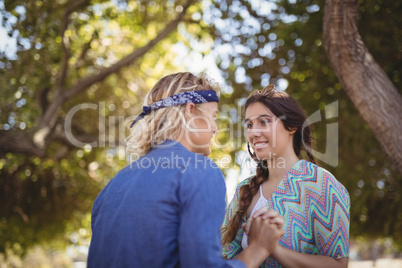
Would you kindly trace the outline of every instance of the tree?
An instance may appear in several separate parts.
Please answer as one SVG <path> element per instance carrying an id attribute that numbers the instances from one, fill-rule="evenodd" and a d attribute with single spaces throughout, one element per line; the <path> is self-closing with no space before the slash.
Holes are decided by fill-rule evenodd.
<path id="1" fill-rule="evenodd" d="M 278 85 L 284 84 L 287 92 L 300 102 L 308 116 L 321 111 L 323 120 L 312 125 L 317 139 L 316 150 L 320 152 L 326 152 L 326 143 L 333 133 L 327 133 L 326 124 L 337 123 L 339 127 L 339 163 L 334 167 L 323 162 L 319 163 L 329 170 L 344 184 L 350 193 L 352 202 L 351 215 L 351 236 L 393 237 L 400 245 L 402 211 L 399 205 L 401 198 L 402 175 L 381 147 L 373 132 L 360 115 L 333 71 L 323 45 L 323 34 L 324 2 L 312 0 L 274 1 L 245 1 L 215 1 L 216 14 L 214 28 L 210 33 L 214 36 L 220 68 L 229 87 L 221 100 L 222 114 L 234 117 L 241 117 L 234 104 L 242 103 L 251 90 L 261 88 L 270 83 Z M 402 87 L 401 78 L 402 74 L 400 42 L 402 36 L 398 26 L 402 23 L 399 13 L 402 7 L 400 1 L 381 1 L 381 3 L 362 0 L 359 6 L 359 30 L 365 43 L 372 54 L 400 94 Z M 336 102 L 339 108 L 337 117 L 326 119 L 324 111 L 327 105 Z M 245 149 L 241 144 L 233 147 L 232 159 L 236 159 L 240 152 Z M 400 117 L 400 112 L 398 116 L 389 118 L 397 124 Z M 400 136 L 395 128 L 392 135 Z M 395 110 L 400 108 L 400 101 L 398 107 L 394 106 Z M 395 144 L 396 149 L 401 144 Z"/>
<path id="2" fill-rule="evenodd" d="M 102 81 L 112 74 L 114 74 L 124 67 L 128 66 L 148 52 L 157 44 L 163 40 L 177 28 L 178 24 L 182 21 L 187 10 L 194 1 L 187 1 L 176 18 L 169 23 L 155 36 L 142 46 L 136 48 L 130 53 L 108 67 L 100 68 L 93 74 L 88 74 L 78 78 L 73 84 L 69 84 L 66 80 L 73 67 L 70 62 L 74 61 L 75 65 L 80 65 L 79 60 L 86 57 L 85 53 L 93 40 L 97 34 L 95 31 L 87 44 L 83 46 L 84 51 L 71 51 L 71 41 L 67 32 L 69 27 L 73 27 L 74 22 L 71 22 L 71 16 L 74 12 L 78 12 L 84 7 L 88 7 L 88 1 L 84 0 L 73 1 L 64 5 L 65 10 L 61 21 L 58 22 L 61 24 L 59 37 L 62 49 L 62 57 L 55 82 L 42 90 L 40 98 L 42 114 L 34 127 L 22 130 L 18 129 L 0 130 L 0 143 L 1 153 L 21 153 L 31 155 L 35 155 L 41 157 L 45 155 L 45 149 L 48 144 L 55 140 L 65 141 L 68 145 L 70 143 L 65 135 L 66 131 L 63 127 L 59 128 L 56 127 L 59 116 L 59 112 L 63 104 L 83 92 L 89 89 L 90 86 Z M 85 133 L 81 136 L 83 141 L 93 141 Z M 53 92 L 53 98 L 49 103 L 48 96 Z M 13 5 L 18 4 L 13 1 Z M 75 55 L 72 53 L 81 53 Z"/>
<path id="3" fill-rule="evenodd" d="M 74 226 L 79 226 L 81 217 L 90 211 L 94 198 L 109 180 L 125 163 L 121 145 L 131 115 L 139 112 L 139 103 L 151 85 L 164 74 L 177 68 L 173 63 L 174 55 L 167 48 L 179 41 L 186 42 L 176 31 L 181 23 L 186 25 L 199 24 L 190 15 L 200 9 L 194 0 L 172 1 L 89 1 L 85 0 L 71 1 L 38 1 L 6 1 L 0 4 L 0 11 L 2 15 L 2 25 L 17 41 L 16 55 L 10 55 L 4 50 L 0 55 L 0 85 L 2 92 L 0 123 L 0 204 L 0 253 L 9 249 L 21 253 L 32 244 L 53 239 L 65 240 L 64 232 Z M 71 136 L 77 141 L 72 143 Z"/>
<path id="4" fill-rule="evenodd" d="M 336 167 L 320 163 L 335 175 L 348 189 L 352 198 L 351 227 L 352 236 L 365 235 L 402 237 L 401 175 L 376 140 L 373 132 L 360 115 L 333 71 L 323 46 L 323 1 L 309 0 L 249 1 L 245 0 L 223 1 L 210 1 L 215 5 L 206 10 L 194 1 L 144 1 L 103 0 L 53 1 L 48 0 L 26 1 L 15 0 L 0 2 L 2 25 L 18 41 L 16 56 L 0 52 L 0 85 L 2 97 L 0 101 L 0 237 L 0 252 L 10 248 L 18 253 L 35 243 L 54 239 L 67 240 L 64 232 L 79 228 L 91 209 L 94 198 L 126 161 L 121 137 L 125 137 L 126 127 L 133 115 L 140 113 L 140 102 L 149 88 L 164 74 L 177 70 L 172 45 L 182 41 L 191 53 L 193 44 L 214 40 L 216 45 L 202 53 L 215 55 L 225 81 L 220 102 L 222 119 L 218 122 L 221 128 L 232 127 L 217 134 L 216 143 L 228 145 L 213 152 L 213 157 L 231 157 L 234 168 L 243 162 L 245 142 L 240 119 L 243 101 L 250 91 L 273 83 L 284 88 L 303 105 L 308 115 L 324 111 L 327 105 L 337 102 L 340 115 L 314 124 L 318 152 L 325 152 L 327 138 L 333 133 L 327 133 L 326 124 L 339 123 L 339 162 Z M 400 93 L 402 86 L 402 66 L 400 45 L 401 35 L 401 1 L 382 0 L 382 4 L 360 0 L 358 27 L 363 41 L 395 87 Z M 71 135 L 82 144 L 78 147 L 67 138 L 71 128 Z M 65 123 L 68 118 L 72 119 L 70 125 Z"/>
<path id="5" fill-rule="evenodd" d="M 342 1 L 338 0 L 327 0 L 324 13 L 324 37 L 324 46 L 331 64 L 344 89 L 358 110 L 360 114 L 369 125 L 373 131 L 377 139 L 402 174 L 402 142 L 400 133 L 402 132 L 402 97 L 398 92 L 386 74 L 377 63 L 369 52 L 358 32 L 357 21 L 359 2 L 355 0 Z"/>

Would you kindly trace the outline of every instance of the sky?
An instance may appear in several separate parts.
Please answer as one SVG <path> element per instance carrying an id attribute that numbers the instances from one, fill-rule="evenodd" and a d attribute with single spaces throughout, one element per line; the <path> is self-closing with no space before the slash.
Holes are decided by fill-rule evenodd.
<path id="1" fill-rule="evenodd" d="M 9 36 L 6 29 L 2 26 L 0 26 L 0 53 L 5 53 L 5 55 L 7 58 L 14 59 L 16 58 L 16 54 L 17 50 L 16 45 L 16 38 L 9 37 Z M 4 20 L 3 19 L 2 15 L 0 13 L 0 21 Z"/>

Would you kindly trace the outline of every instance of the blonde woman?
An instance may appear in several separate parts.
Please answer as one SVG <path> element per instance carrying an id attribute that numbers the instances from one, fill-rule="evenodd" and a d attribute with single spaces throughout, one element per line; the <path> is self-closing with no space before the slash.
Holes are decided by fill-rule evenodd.
<path id="1" fill-rule="evenodd" d="M 128 140 L 128 145 L 137 160 L 119 172 L 102 191 L 95 201 L 92 213 L 92 237 L 88 259 L 88 267 L 247 267 L 256 267 L 272 253 L 276 246 L 282 232 L 283 220 L 276 212 L 265 210 L 259 211 L 252 224 L 249 235 L 249 248 L 239 255 L 236 260 L 226 261 L 221 257 L 220 231 L 225 209 L 225 184 L 221 172 L 209 158 L 211 140 L 217 129 L 215 121 L 218 111 L 218 86 L 205 77 L 196 76 L 190 73 L 177 73 L 162 78 L 145 97 L 143 111 L 133 123 L 132 133 Z"/>

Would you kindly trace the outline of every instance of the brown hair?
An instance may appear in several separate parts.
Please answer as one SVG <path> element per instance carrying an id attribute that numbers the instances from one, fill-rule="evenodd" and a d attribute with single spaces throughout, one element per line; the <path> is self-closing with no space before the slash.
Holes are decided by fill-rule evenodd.
<path id="1" fill-rule="evenodd" d="M 185 105 L 162 108 L 153 112 L 136 123 L 132 129 L 130 135 L 126 141 L 126 146 L 129 151 L 135 154 L 132 160 L 144 155 L 149 152 L 150 148 L 154 145 L 161 144 L 168 139 L 174 140 L 182 135 L 186 122 L 184 116 Z M 214 90 L 218 92 L 220 90 L 219 85 L 205 75 L 197 76 L 189 72 L 182 72 L 168 75 L 159 80 L 152 89 L 146 96 L 142 106 L 148 106 L 157 101 L 182 92 L 191 91 Z"/>
<path id="2" fill-rule="evenodd" d="M 296 155 L 300 158 L 303 146 L 310 161 L 315 163 L 314 157 L 311 153 L 312 141 L 311 130 L 309 126 L 304 126 L 306 117 L 301 107 L 296 100 L 286 93 L 277 91 L 273 85 L 269 85 L 262 90 L 257 90 L 251 93 L 247 99 L 245 105 L 245 111 L 251 104 L 259 102 L 266 106 L 275 116 L 281 120 L 286 130 L 290 131 L 296 128 L 293 139 L 293 148 Z M 222 244 L 226 244 L 234 240 L 240 226 L 241 221 L 247 210 L 251 202 L 254 195 L 257 194 L 259 187 L 264 181 L 268 180 L 269 174 L 268 164 L 266 160 L 259 160 L 256 156 L 256 154 L 251 152 L 248 141 L 247 143 L 248 151 L 253 160 L 257 162 L 257 166 L 256 175 L 250 179 L 249 183 L 243 185 L 239 190 L 240 198 L 237 211 L 229 221 L 228 225 L 223 230 Z"/>

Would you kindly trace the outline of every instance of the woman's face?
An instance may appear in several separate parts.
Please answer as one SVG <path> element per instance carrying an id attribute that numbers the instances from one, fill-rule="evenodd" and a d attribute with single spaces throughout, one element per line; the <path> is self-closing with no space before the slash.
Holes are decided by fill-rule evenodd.
<path id="1" fill-rule="evenodd" d="M 217 131 L 217 126 L 215 120 L 218 113 L 218 106 L 216 102 L 210 102 L 197 105 L 194 112 L 194 116 L 191 117 L 188 122 L 190 129 L 187 140 L 192 149 L 191 151 L 202 154 L 206 156 L 211 153 L 211 141 L 214 135 Z"/>
<path id="2" fill-rule="evenodd" d="M 293 135 L 295 131 L 290 131 L 286 130 L 281 120 L 274 115 L 265 105 L 259 102 L 257 102 L 252 104 L 246 109 L 245 122 L 247 133 L 247 138 L 258 159 L 263 160 L 267 160 L 280 157 L 286 157 L 293 153 Z"/>

